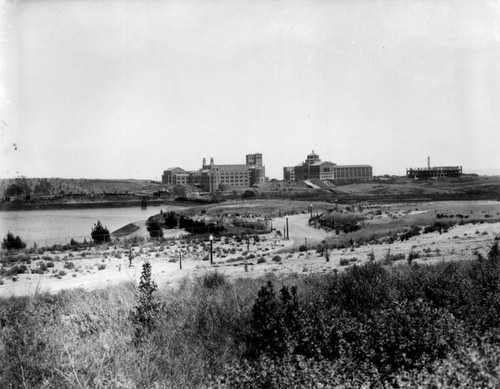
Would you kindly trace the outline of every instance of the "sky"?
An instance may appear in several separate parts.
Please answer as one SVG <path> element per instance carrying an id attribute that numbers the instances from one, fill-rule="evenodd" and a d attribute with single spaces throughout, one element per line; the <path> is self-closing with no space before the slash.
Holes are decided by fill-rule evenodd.
<path id="1" fill-rule="evenodd" d="M 203 156 L 221 164 L 244 164 L 246 154 L 262 152 L 268 178 L 283 178 L 283 167 L 300 164 L 313 149 L 322 159 L 340 164 L 371 164 L 375 175 L 389 174 L 404 175 L 407 167 L 426 166 L 429 155 L 433 166 L 462 165 L 465 172 L 500 171 L 500 5 L 498 0 L 372 0 L 165 0 L 137 1 L 113 0 L 0 0 L 0 177 L 128 178 L 160 179 L 163 170 L 176 165 L 190 171 L 201 168 Z"/>

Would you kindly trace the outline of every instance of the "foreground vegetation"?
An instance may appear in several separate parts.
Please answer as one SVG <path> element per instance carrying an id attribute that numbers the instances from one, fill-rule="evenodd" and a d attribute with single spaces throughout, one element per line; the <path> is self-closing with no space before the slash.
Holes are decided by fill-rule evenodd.
<path id="1" fill-rule="evenodd" d="M 474 260 L 428 265 L 409 264 L 387 267 L 374 260 L 346 271 L 303 276 L 294 274 L 280 280 L 271 274 L 261 279 L 239 279 L 232 283 L 220 273 L 211 272 L 194 279 L 185 278 L 178 288 L 158 290 L 151 277 L 151 268 L 145 264 L 139 286 L 131 283 L 96 291 L 72 290 L 53 295 L 42 294 L 0 300 L 0 386 L 45 388 L 74 387 L 228 387 L 360 387 L 366 384 L 375 387 L 498 387 L 500 382 L 500 258 L 497 237 L 486 254 Z"/>

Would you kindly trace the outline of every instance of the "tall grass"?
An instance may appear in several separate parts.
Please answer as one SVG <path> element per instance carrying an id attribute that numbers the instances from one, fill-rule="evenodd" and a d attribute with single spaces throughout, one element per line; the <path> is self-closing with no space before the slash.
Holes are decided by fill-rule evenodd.
<path id="1" fill-rule="evenodd" d="M 157 304 L 150 328 L 137 339 L 137 321 L 131 320 L 141 302 L 138 286 L 130 283 L 95 291 L 75 290 L 52 295 L 45 294 L 0 300 L 0 387 L 58 388 L 63 387 L 91 388 L 204 387 L 311 387 L 319 385 L 349 387 L 368 385 L 375 387 L 426 387 L 443 383 L 449 387 L 464 381 L 470 386 L 500 386 L 498 363 L 500 356 L 500 259 L 496 240 L 488 255 L 473 261 L 423 265 L 409 264 L 387 267 L 376 261 L 353 267 L 344 273 L 305 275 L 292 274 L 279 280 L 274 274 L 258 279 L 241 279 L 231 282 L 220 273 L 208 273 L 196 279 L 184 279 L 177 288 L 154 291 Z"/>

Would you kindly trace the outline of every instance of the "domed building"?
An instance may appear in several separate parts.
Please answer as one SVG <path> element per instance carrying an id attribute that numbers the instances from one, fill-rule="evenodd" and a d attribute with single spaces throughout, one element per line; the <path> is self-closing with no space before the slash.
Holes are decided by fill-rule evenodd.
<path id="1" fill-rule="evenodd" d="M 284 179 L 290 181 L 301 181 L 314 179 L 344 181 L 360 181 L 371 180 L 373 177 L 373 170 L 371 165 L 338 165 L 335 163 L 321 160 L 318 154 L 316 154 L 313 150 L 302 163 L 292 167 L 283 167 Z"/>

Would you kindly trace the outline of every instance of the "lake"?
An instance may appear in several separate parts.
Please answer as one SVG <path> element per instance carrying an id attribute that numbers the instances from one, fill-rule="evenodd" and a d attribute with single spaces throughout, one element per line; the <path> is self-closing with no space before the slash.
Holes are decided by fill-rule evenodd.
<path id="1" fill-rule="evenodd" d="M 98 219 L 112 232 L 132 222 L 144 220 L 153 215 L 160 213 L 160 209 L 168 212 L 176 207 L 167 206 L 151 206 L 145 209 L 136 207 L 77 209 L 53 210 L 7 211 L 0 211 L 0 236 L 2 240 L 9 231 L 25 240 L 30 248 L 35 241 L 39 247 L 59 243 L 69 243 L 72 238 L 81 242 L 85 237 L 89 242 L 92 228 Z"/>

